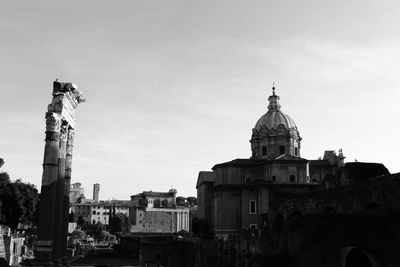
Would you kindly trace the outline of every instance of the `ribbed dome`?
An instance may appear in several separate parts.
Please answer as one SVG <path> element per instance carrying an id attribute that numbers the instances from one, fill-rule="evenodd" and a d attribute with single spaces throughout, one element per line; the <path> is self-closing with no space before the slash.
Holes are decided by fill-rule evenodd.
<path id="1" fill-rule="evenodd" d="M 257 122 L 254 128 L 259 131 L 261 127 L 264 126 L 269 129 L 275 129 L 281 124 L 282 124 L 288 129 L 297 127 L 296 126 L 296 125 L 292 118 L 285 114 L 279 110 L 270 110 L 260 118 Z"/>
<path id="2" fill-rule="evenodd" d="M 260 130 L 262 126 L 264 126 L 269 129 L 276 129 L 280 124 L 284 125 L 286 129 L 297 128 L 292 118 L 285 114 L 281 111 L 281 104 L 280 106 L 279 101 L 280 97 L 275 94 L 275 87 L 273 87 L 273 93 L 268 99 L 269 103 L 268 108 L 268 112 L 261 117 L 257 122 L 254 128 L 259 131 Z"/>
<path id="3" fill-rule="evenodd" d="M 272 94 L 268 99 L 269 103 L 268 106 L 268 110 L 257 122 L 255 126 L 252 130 L 252 135 L 250 140 L 252 153 L 252 158 L 257 159 L 275 159 L 282 155 L 289 155 L 295 157 L 300 157 L 300 144 L 301 138 L 296 125 L 292 118 L 281 111 L 281 106 L 279 102 L 280 98 L 275 93 L 275 88 L 273 85 L 272 90 Z"/>

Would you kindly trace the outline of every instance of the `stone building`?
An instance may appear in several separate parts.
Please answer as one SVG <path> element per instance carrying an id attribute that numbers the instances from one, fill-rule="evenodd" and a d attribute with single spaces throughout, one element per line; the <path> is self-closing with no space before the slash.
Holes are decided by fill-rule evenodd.
<path id="1" fill-rule="evenodd" d="M 108 225 L 110 216 L 110 209 L 115 207 L 115 214 L 122 213 L 129 217 L 129 210 L 130 200 L 113 200 L 111 201 L 103 201 L 95 202 L 91 201 L 89 202 L 83 201 L 83 203 L 77 203 L 73 205 L 71 209 L 74 214 L 74 221 L 77 221 L 80 217 L 86 222 L 90 224 L 95 224 L 99 222 L 104 225 Z"/>
<path id="2" fill-rule="evenodd" d="M 273 86 L 272 94 L 268 99 L 268 110 L 256 123 L 253 129 L 250 141 L 251 145 L 251 157 L 246 159 L 239 159 L 217 164 L 212 168 L 212 172 L 200 171 L 196 185 L 198 196 L 198 212 L 199 218 L 208 221 L 214 230 L 216 237 L 227 237 L 231 235 L 239 235 L 241 230 L 261 227 L 268 224 L 270 207 L 277 197 L 287 194 L 294 194 L 311 192 L 321 189 L 324 184 L 334 186 L 336 173 L 344 164 L 344 157 L 341 149 L 337 155 L 335 151 L 325 151 L 323 158 L 318 160 L 308 160 L 301 157 L 301 138 L 300 133 L 293 119 L 281 110 L 280 99 Z"/>
<path id="3" fill-rule="evenodd" d="M 171 233 L 178 232 L 182 230 L 189 231 L 189 208 L 183 207 L 178 207 L 176 204 L 176 189 L 172 189 L 167 192 L 159 192 L 145 191 L 139 194 L 133 195 L 131 197 L 131 205 L 129 215 L 131 223 L 131 232 L 146 232 Z"/>
<path id="4" fill-rule="evenodd" d="M 85 195 L 85 191 L 84 188 L 83 188 L 81 183 L 77 182 L 75 184 L 74 182 L 71 186 L 69 194 L 70 203 L 72 204 L 76 203 L 79 199 L 85 198 L 84 193 Z"/>

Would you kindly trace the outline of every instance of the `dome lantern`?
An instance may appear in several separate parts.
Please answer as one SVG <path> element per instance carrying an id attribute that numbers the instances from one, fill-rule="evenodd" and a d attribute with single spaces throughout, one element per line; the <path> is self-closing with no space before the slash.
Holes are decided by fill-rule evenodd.
<path id="1" fill-rule="evenodd" d="M 268 110 L 280 110 L 281 107 L 279 103 L 280 98 L 275 93 L 275 87 L 273 84 L 272 91 L 273 89 L 273 93 L 268 99 L 269 103 L 268 108 Z"/>

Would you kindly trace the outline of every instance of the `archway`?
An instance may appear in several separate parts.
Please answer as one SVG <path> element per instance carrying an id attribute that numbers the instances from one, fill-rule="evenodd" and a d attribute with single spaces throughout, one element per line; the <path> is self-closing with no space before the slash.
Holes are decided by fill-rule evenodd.
<path id="1" fill-rule="evenodd" d="M 364 250 L 356 247 L 351 247 L 353 248 L 346 248 L 347 252 L 345 256 L 345 262 L 344 267 L 380 267 L 380 265 L 374 257 Z"/>

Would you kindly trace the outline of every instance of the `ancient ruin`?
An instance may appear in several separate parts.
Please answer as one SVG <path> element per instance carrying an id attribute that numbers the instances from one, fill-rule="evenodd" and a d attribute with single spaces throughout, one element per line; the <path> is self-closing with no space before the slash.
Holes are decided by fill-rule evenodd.
<path id="1" fill-rule="evenodd" d="M 66 249 L 68 222 L 69 194 L 71 174 L 71 170 L 75 121 L 75 111 L 79 103 L 86 101 L 81 92 L 78 91 L 76 85 L 72 83 L 63 83 L 56 80 L 53 84 L 53 97 L 52 102 L 48 107 L 46 114 L 46 132 L 41 193 L 38 233 L 38 239 L 36 248 L 37 262 L 40 266 L 62 266 L 62 260 L 66 258 Z"/>

